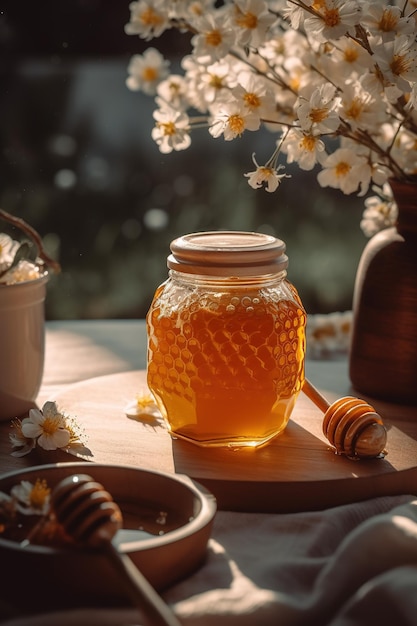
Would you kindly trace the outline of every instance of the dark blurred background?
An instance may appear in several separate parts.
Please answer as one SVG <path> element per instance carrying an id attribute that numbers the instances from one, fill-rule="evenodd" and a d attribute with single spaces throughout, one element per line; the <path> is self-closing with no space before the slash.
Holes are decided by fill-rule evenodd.
<path id="1" fill-rule="evenodd" d="M 163 156 L 151 139 L 153 99 L 126 89 L 127 66 L 132 55 L 153 46 L 174 60 L 189 52 L 189 42 L 172 31 L 149 43 L 123 33 L 130 16 L 129 0 L 43 0 L 39 3 L 27 0 L 0 2 L 0 207 L 29 221 L 43 236 L 48 250 L 59 259 L 63 272 L 50 282 L 46 308 L 47 319 L 144 317 L 157 285 L 167 277 L 166 262 L 170 240 L 187 232 L 223 228 L 261 231 L 274 234 L 285 241 L 290 260 L 289 279 L 296 285 L 309 314 L 350 309 L 356 267 L 366 240 L 359 227 L 364 200 L 319 188 L 314 174 L 292 169 L 292 179 L 286 180 L 275 194 L 252 190 L 242 174 L 253 169 L 251 154 L 255 151 L 260 162 L 269 157 L 275 140 L 271 133 L 249 133 L 236 141 L 213 140 L 206 130 L 196 131 L 190 150 Z"/>

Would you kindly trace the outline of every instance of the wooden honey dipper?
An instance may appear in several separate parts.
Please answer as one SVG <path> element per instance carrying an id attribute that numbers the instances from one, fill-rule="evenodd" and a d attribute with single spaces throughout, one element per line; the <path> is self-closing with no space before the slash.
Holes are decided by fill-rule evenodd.
<path id="1" fill-rule="evenodd" d="M 119 552 L 112 542 L 112 538 L 122 526 L 122 512 L 111 496 L 100 483 L 94 481 L 91 476 L 84 474 L 75 474 L 60 481 L 51 493 L 51 513 L 61 525 L 69 536 L 79 544 L 104 550 L 124 579 L 127 591 L 133 601 L 143 613 L 150 626 L 180 626 L 179 622 L 171 610 L 133 563 L 127 555 Z"/>
<path id="2" fill-rule="evenodd" d="M 330 404 L 327 400 L 309 380 L 305 379 L 302 390 L 315 405 L 324 412 L 323 425 L 323 433 L 339 454 L 354 458 L 370 458 L 377 457 L 383 453 L 387 442 L 387 432 L 381 417 L 370 404 L 358 398 L 351 396 L 345 396 Z"/>

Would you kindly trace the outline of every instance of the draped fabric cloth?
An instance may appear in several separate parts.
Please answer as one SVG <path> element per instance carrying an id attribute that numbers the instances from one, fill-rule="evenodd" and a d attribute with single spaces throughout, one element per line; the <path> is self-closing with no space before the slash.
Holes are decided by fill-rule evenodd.
<path id="1" fill-rule="evenodd" d="M 377 498 L 316 512 L 295 514 L 272 514 L 217 512 L 206 561 L 198 571 L 166 591 L 162 596 L 173 608 L 181 623 L 187 626 L 311 626 L 367 626 L 374 623 L 401 626 L 414 626 L 417 622 L 417 499 L 410 495 Z M 17 618 L 3 622 L 4 626 L 94 625 L 107 626 L 139 626 L 144 622 L 136 609 L 95 608 L 79 609 L 75 608 L 64 613 Z"/>

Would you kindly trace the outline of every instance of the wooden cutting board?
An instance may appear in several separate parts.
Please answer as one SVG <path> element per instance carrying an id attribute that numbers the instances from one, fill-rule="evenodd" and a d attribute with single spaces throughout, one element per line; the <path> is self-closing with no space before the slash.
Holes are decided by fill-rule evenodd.
<path id="1" fill-rule="evenodd" d="M 76 417 L 88 437 L 87 443 L 93 454 L 92 462 L 127 465 L 188 475 L 208 488 L 217 497 L 219 509 L 240 511 L 285 512 L 316 510 L 377 496 L 405 493 L 417 494 L 417 420 L 412 419 L 413 412 L 402 412 L 401 418 L 384 419 L 388 432 L 387 455 L 382 459 L 354 461 L 335 454 L 322 433 L 322 414 L 304 394 L 300 394 L 289 424 L 285 431 L 265 447 L 258 449 L 205 449 L 177 439 L 172 439 L 163 423 L 139 421 L 126 417 L 125 406 L 142 391 L 147 390 L 145 371 L 131 371 L 92 379 L 71 386 L 55 398 L 59 406 L 66 414 Z M 66 454 L 67 460 L 73 461 L 74 457 Z"/>

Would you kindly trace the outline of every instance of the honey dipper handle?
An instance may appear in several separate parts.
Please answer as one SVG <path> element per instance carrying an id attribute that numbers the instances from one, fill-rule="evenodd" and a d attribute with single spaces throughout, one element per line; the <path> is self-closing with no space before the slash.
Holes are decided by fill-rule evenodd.
<path id="1" fill-rule="evenodd" d="M 126 590 L 134 604 L 141 610 L 145 623 L 151 626 L 182 626 L 170 608 L 163 600 L 143 575 L 137 568 L 129 557 L 121 552 L 110 542 L 106 542 L 105 548 L 109 556 L 118 572 L 124 579 Z"/>
<path id="2" fill-rule="evenodd" d="M 306 378 L 303 384 L 302 390 L 313 403 L 325 413 L 331 404 L 327 400 L 310 381 Z"/>

